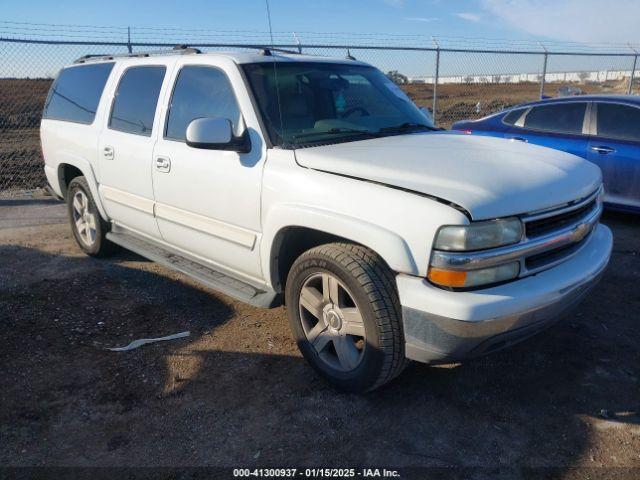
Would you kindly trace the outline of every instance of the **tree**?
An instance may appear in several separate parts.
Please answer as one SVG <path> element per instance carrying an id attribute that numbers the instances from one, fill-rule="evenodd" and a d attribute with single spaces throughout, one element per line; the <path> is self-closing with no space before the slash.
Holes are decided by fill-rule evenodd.
<path id="1" fill-rule="evenodd" d="M 400 73 L 396 70 L 391 70 L 393 71 L 389 71 L 386 75 L 390 80 L 397 84 L 404 84 L 408 83 L 408 77 Z"/>

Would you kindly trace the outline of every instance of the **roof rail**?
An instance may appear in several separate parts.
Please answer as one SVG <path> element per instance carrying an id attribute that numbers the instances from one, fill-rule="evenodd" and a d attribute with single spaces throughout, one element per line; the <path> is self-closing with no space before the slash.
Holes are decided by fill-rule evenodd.
<path id="1" fill-rule="evenodd" d="M 80 57 L 73 62 L 75 64 L 80 64 L 95 61 L 112 60 L 116 58 L 121 58 L 148 57 L 156 55 L 171 55 L 198 54 L 202 53 L 199 49 L 187 46 L 188 45 L 177 45 L 171 50 L 152 51 L 118 54 L 90 54 Z"/>
<path id="2" fill-rule="evenodd" d="M 260 54 L 264 56 L 271 56 L 273 52 L 289 54 L 296 55 L 304 55 L 303 53 L 296 51 L 278 48 L 277 48 L 267 47 L 269 48 L 264 48 L 260 50 Z"/>

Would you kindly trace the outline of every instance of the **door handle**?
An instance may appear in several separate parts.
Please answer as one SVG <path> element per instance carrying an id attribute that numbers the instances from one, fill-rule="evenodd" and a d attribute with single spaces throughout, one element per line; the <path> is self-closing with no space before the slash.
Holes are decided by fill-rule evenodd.
<path id="1" fill-rule="evenodd" d="M 104 146 L 103 149 L 103 156 L 105 159 L 112 160 L 114 159 L 114 151 L 113 147 L 109 146 Z"/>
<path id="2" fill-rule="evenodd" d="M 170 172 L 171 166 L 171 162 L 169 158 L 167 157 L 162 156 L 158 156 L 155 160 L 156 168 L 159 172 L 166 173 Z"/>
<path id="3" fill-rule="evenodd" d="M 510 139 L 514 141 L 518 141 L 526 143 L 528 142 L 528 140 L 524 138 L 520 137 L 511 137 Z"/>
<path id="4" fill-rule="evenodd" d="M 607 146 L 594 146 L 590 147 L 592 151 L 594 151 L 600 154 L 607 154 L 615 152 L 615 149 L 612 148 Z"/>

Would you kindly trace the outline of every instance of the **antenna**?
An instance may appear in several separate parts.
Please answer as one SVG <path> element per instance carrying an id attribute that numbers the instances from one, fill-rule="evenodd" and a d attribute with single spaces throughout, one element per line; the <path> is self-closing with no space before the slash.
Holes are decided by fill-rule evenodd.
<path id="1" fill-rule="evenodd" d="M 294 37 L 298 47 L 298 53 L 302 54 L 302 48 L 301 43 L 296 32 L 294 30 L 293 35 Z"/>
<path id="2" fill-rule="evenodd" d="M 278 75 L 276 63 L 274 57 L 273 61 L 274 77 L 276 92 L 276 96 L 278 108 L 278 112 L 280 121 L 280 132 L 276 132 L 281 136 L 284 128 L 284 124 L 281 104 L 279 84 L 278 79 Z M 269 2 L 269 0 L 265 0 L 266 7 L 268 20 L 269 30 L 271 42 L 271 48 L 274 49 L 275 45 L 273 35 L 271 16 Z"/>
<path id="3" fill-rule="evenodd" d="M 271 48 L 275 47 L 273 35 L 272 25 L 270 9 L 269 2 L 269 0 L 265 0 L 266 7 L 268 20 L 269 31 L 271 43 Z"/>

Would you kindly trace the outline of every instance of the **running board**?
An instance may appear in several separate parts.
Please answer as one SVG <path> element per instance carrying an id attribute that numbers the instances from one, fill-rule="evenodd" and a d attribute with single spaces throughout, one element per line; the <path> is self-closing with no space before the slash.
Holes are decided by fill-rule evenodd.
<path id="1" fill-rule="evenodd" d="M 190 277 L 206 286 L 237 299 L 261 307 L 271 307 L 277 304 L 276 299 L 278 295 L 275 291 L 265 286 L 255 286 L 214 269 L 199 262 L 195 259 L 161 244 L 126 231 L 121 227 L 116 227 L 118 231 L 112 231 L 106 234 L 108 240 L 159 264 L 180 272 Z"/>

